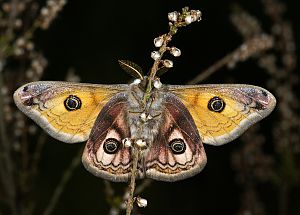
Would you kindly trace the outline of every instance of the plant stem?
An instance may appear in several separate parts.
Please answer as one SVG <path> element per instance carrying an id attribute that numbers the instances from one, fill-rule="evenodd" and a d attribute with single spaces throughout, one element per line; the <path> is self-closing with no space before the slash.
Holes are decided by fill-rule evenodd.
<path id="1" fill-rule="evenodd" d="M 133 148 L 132 152 L 133 158 L 133 165 L 131 173 L 130 185 L 129 187 L 130 191 L 128 200 L 127 201 L 126 215 L 131 215 L 132 209 L 133 209 L 134 199 L 134 195 L 136 183 L 136 179 L 137 171 L 139 156 L 139 150 L 134 147 Z"/>
<path id="2" fill-rule="evenodd" d="M 164 36 L 164 40 L 163 44 L 160 48 L 158 52 L 160 53 L 160 57 L 154 61 L 153 65 L 150 72 L 147 85 L 146 91 L 144 97 L 144 101 L 143 101 L 146 106 L 147 101 L 150 96 L 152 88 L 152 81 L 153 83 L 157 70 L 158 72 L 159 64 L 161 63 L 161 59 L 167 49 L 168 42 L 171 41 L 172 37 L 173 36 L 169 33 L 165 35 Z"/>

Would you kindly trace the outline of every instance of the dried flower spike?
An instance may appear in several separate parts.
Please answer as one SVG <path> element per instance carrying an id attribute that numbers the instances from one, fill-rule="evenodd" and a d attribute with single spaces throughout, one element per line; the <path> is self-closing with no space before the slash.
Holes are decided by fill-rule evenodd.
<path id="1" fill-rule="evenodd" d="M 18 38 L 16 41 L 16 45 L 19 47 L 23 47 L 25 44 L 26 43 L 24 38 L 22 37 Z"/>
<path id="2" fill-rule="evenodd" d="M 47 29 L 57 15 L 62 9 L 66 3 L 66 0 L 47 0 L 47 5 L 42 8 L 41 9 L 39 19 L 38 17 L 40 27 L 43 29 Z"/>

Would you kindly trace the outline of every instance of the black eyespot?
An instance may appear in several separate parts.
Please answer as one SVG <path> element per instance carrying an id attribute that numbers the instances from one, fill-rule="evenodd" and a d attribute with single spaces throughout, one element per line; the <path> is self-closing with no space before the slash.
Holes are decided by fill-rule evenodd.
<path id="1" fill-rule="evenodd" d="M 110 139 L 107 139 L 103 145 L 103 147 L 104 151 L 108 154 L 115 154 L 117 151 L 120 145 L 120 142 L 117 140 L 113 138 L 108 138 Z"/>
<path id="2" fill-rule="evenodd" d="M 82 104 L 80 99 L 76 96 L 75 95 L 71 95 L 69 96 L 65 99 L 64 104 L 65 108 L 69 111 L 73 111 L 81 108 L 81 104 Z"/>
<path id="3" fill-rule="evenodd" d="M 181 139 L 175 139 L 170 142 L 170 147 L 173 153 L 176 154 L 181 154 L 185 152 L 186 148 L 186 146 L 183 140 Z"/>
<path id="4" fill-rule="evenodd" d="M 208 109 L 215 112 L 221 112 L 223 111 L 225 107 L 225 104 L 224 100 L 220 99 L 222 98 L 216 97 L 214 97 L 210 99 L 208 103 Z"/>

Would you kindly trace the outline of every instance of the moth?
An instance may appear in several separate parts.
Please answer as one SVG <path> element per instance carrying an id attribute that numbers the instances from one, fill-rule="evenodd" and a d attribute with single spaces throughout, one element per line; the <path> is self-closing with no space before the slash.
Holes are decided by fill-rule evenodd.
<path id="1" fill-rule="evenodd" d="M 203 169 L 207 161 L 203 143 L 218 146 L 230 142 L 238 137 L 253 124 L 270 114 L 276 103 L 275 97 L 268 91 L 260 87 L 250 85 L 238 84 L 192 85 L 162 85 L 157 76 L 152 82 L 138 70 L 134 70 L 137 79 L 130 84 L 108 85 L 62 82 L 44 81 L 29 83 L 19 88 L 14 94 L 14 101 L 18 108 L 37 123 L 51 136 L 63 142 L 72 143 L 87 141 L 82 158 L 83 163 L 86 169 L 96 176 L 116 182 L 125 182 L 130 179 L 132 164 L 132 148 L 127 146 L 132 142 L 144 143 L 143 153 L 138 162 L 138 171 L 137 178 L 150 178 L 162 181 L 175 181 L 185 179 L 195 175 Z"/>

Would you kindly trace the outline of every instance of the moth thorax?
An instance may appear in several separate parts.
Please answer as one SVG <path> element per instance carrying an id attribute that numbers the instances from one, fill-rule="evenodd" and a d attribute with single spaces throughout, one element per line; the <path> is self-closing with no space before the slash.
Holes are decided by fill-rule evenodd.
<path id="1" fill-rule="evenodd" d="M 158 125 L 160 121 L 159 119 L 155 119 L 147 120 L 146 121 L 142 120 L 140 116 L 142 114 L 136 114 L 129 118 L 130 129 L 131 137 L 132 140 L 135 140 L 135 145 L 138 145 L 136 146 L 144 149 L 151 145 L 153 141 L 155 136 L 156 136 L 158 131 L 159 125 Z M 142 117 L 147 117 L 143 115 Z"/>
<path id="2" fill-rule="evenodd" d="M 130 128 L 131 139 L 136 141 L 136 145 L 141 148 L 145 148 L 150 147 L 158 133 L 161 122 L 162 104 L 162 100 L 163 96 L 157 91 L 152 92 L 152 93 L 146 104 L 142 104 L 144 97 L 144 91 L 140 87 L 131 85 L 130 92 L 128 102 L 129 107 L 127 117 Z"/>

